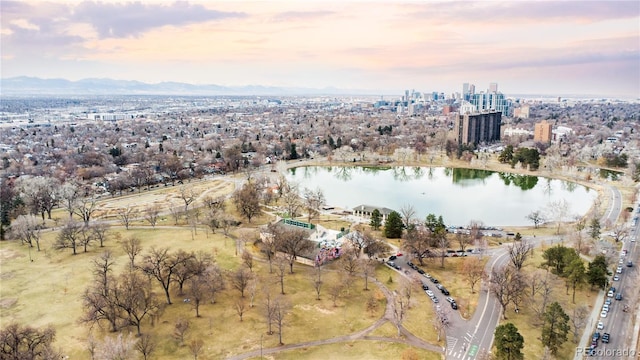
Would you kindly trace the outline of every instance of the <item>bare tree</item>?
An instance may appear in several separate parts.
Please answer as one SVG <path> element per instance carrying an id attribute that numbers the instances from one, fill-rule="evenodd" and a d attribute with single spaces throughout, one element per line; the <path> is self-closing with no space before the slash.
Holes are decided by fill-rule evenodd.
<path id="1" fill-rule="evenodd" d="M 243 316 L 247 309 L 246 306 L 246 304 L 242 298 L 239 298 L 234 304 L 235 310 L 239 317 L 241 323 L 243 320 Z"/>
<path id="2" fill-rule="evenodd" d="M 568 202 L 564 199 L 555 201 L 548 204 L 548 209 L 551 216 L 556 222 L 557 224 L 556 234 L 559 234 L 561 225 L 567 215 L 569 210 L 569 206 Z"/>
<path id="3" fill-rule="evenodd" d="M 154 229 L 156 225 L 158 220 L 160 211 L 160 207 L 157 205 L 153 205 L 146 207 L 144 211 L 144 216 L 145 220 L 149 222 L 150 226 L 151 225 Z"/>
<path id="4" fill-rule="evenodd" d="M 13 323 L 4 324 L 0 330 L 0 353 L 3 359 L 52 359 L 61 358 L 61 354 L 57 354 L 53 347 L 53 343 L 55 339 L 56 331 L 54 327 L 50 326 L 40 329 Z"/>
<path id="5" fill-rule="evenodd" d="M 404 233 L 401 245 L 404 250 L 408 255 L 413 256 L 418 259 L 420 265 L 424 265 L 424 259 L 435 255 L 431 248 L 431 239 L 428 230 L 422 226 L 418 226 L 417 228 L 409 229 Z"/>
<path id="6" fill-rule="evenodd" d="M 191 295 L 190 301 L 196 313 L 196 317 L 200 317 L 199 309 L 202 302 L 208 299 L 213 303 L 215 302 L 215 295 L 222 290 L 223 290 L 225 285 L 222 271 L 216 264 L 211 264 L 205 271 L 189 279 L 190 297 Z"/>
<path id="7" fill-rule="evenodd" d="M 506 308 L 510 303 L 515 302 L 517 307 L 520 298 L 524 290 L 523 286 L 524 282 L 517 270 L 511 266 L 504 266 L 496 269 L 493 269 L 490 280 L 490 289 L 502 307 L 502 315 L 503 319 L 506 319 Z"/>
<path id="8" fill-rule="evenodd" d="M 251 223 L 252 218 L 260 214 L 261 210 L 260 205 L 260 190 L 258 184 L 255 182 L 249 182 L 244 184 L 241 188 L 234 193 L 233 200 L 239 213 Z"/>
<path id="9" fill-rule="evenodd" d="M 285 294 L 284 287 L 284 278 L 286 273 L 287 265 L 287 260 L 285 256 L 281 253 L 279 253 L 275 255 L 276 275 L 278 278 L 278 282 L 280 283 L 281 293 L 283 295 Z"/>
<path id="10" fill-rule="evenodd" d="M 184 258 L 185 260 L 176 266 L 175 271 L 175 282 L 179 285 L 178 294 L 183 296 L 183 287 L 185 282 L 191 278 L 201 274 L 214 263 L 213 257 L 209 254 L 201 251 L 196 254 L 192 253 L 188 253 L 183 250 L 178 250 L 177 256 Z"/>
<path id="11" fill-rule="evenodd" d="M 359 270 L 359 265 L 358 254 L 356 250 L 352 248 L 346 248 L 343 252 L 338 260 L 342 269 L 346 275 L 346 277 L 343 277 L 347 292 L 350 292 L 350 286 L 353 282 L 354 277 Z"/>
<path id="12" fill-rule="evenodd" d="M 316 293 L 316 300 L 320 300 L 320 296 L 323 283 L 322 278 L 322 269 L 321 265 L 316 265 L 312 273 L 312 282 L 314 289 Z"/>
<path id="13" fill-rule="evenodd" d="M 365 286 L 363 290 L 368 291 L 368 285 L 369 277 L 375 274 L 375 269 L 378 262 L 374 260 L 370 259 L 359 259 L 359 268 L 361 269 L 364 279 Z"/>
<path id="14" fill-rule="evenodd" d="M 290 307 L 289 303 L 282 297 L 276 297 L 273 302 L 273 322 L 275 326 L 278 333 L 279 340 L 279 344 L 282 345 L 284 344 L 282 340 L 283 335 L 283 331 L 285 324 L 285 319 L 288 311 Z"/>
<path id="15" fill-rule="evenodd" d="M 192 188 L 188 188 L 185 186 L 181 186 L 180 189 L 180 197 L 183 201 L 185 205 L 184 207 L 184 211 L 185 215 L 188 211 L 188 208 L 190 204 L 194 202 L 196 200 L 196 196 Z"/>
<path id="16" fill-rule="evenodd" d="M 264 294 L 263 311 L 267 325 L 267 335 L 273 335 L 274 311 L 274 301 L 275 303 L 274 297 L 271 293 L 269 288 L 265 286 L 263 289 Z"/>
<path id="17" fill-rule="evenodd" d="M 137 215 L 137 211 L 133 208 L 129 206 L 126 206 L 128 207 L 117 209 L 117 211 L 116 212 L 119 220 L 122 225 L 125 226 L 125 229 L 128 230 L 131 223 Z"/>
<path id="18" fill-rule="evenodd" d="M 76 207 L 76 203 L 80 198 L 80 188 L 77 182 L 73 181 L 67 181 L 61 186 L 59 194 L 65 209 L 66 209 L 69 214 L 70 219 L 73 215 Z"/>
<path id="19" fill-rule="evenodd" d="M 144 360 L 148 360 L 151 355 L 156 351 L 157 344 L 153 337 L 149 334 L 143 334 L 139 339 L 135 346 L 136 350 L 141 354 Z"/>
<path id="20" fill-rule="evenodd" d="M 572 325 L 573 339 L 574 343 L 577 344 L 579 343 L 581 331 L 583 330 L 586 325 L 586 321 L 589 315 L 589 308 L 585 305 L 579 305 L 574 308 L 570 320 Z"/>
<path id="21" fill-rule="evenodd" d="M 140 240 L 136 236 L 131 236 L 121 242 L 121 246 L 122 248 L 128 256 L 130 261 L 130 269 L 133 269 L 135 266 L 135 258 L 142 252 L 142 248 Z"/>
<path id="22" fill-rule="evenodd" d="M 11 223 L 11 231 L 14 237 L 20 240 L 23 244 L 27 244 L 29 247 L 33 247 L 35 241 L 38 251 L 40 251 L 40 232 L 41 224 L 37 217 L 33 215 L 20 215 Z"/>
<path id="23" fill-rule="evenodd" d="M 110 227 L 107 223 L 103 222 L 94 222 L 90 227 L 91 230 L 93 234 L 93 238 L 99 242 L 100 246 L 100 247 L 104 247 L 105 240 L 106 242 L 108 238 L 108 232 Z"/>
<path id="24" fill-rule="evenodd" d="M 293 265 L 298 256 L 307 252 L 311 251 L 314 245 L 308 238 L 308 235 L 306 231 L 302 229 L 293 228 L 291 229 L 280 226 L 275 226 L 271 228 L 273 229 L 276 243 L 276 248 L 280 251 L 286 254 L 289 263 L 290 273 L 293 273 Z"/>
<path id="25" fill-rule="evenodd" d="M 538 228 L 540 224 L 543 224 L 546 220 L 546 219 L 542 211 L 538 210 L 534 211 L 533 211 L 526 216 L 526 220 L 527 219 L 533 222 L 534 226 L 534 228 Z"/>
<path id="26" fill-rule="evenodd" d="M 88 197 L 86 198 L 82 198 L 77 201 L 75 207 L 72 211 L 76 214 L 81 218 L 85 225 L 89 225 L 88 224 L 96 210 L 97 210 L 96 205 L 96 199 L 92 197 Z"/>
<path id="27" fill-rule="evenodd" d="M 240 267 L 235 271 L 230 274 L 229 278 L 231 285 L 241 293 L 241 297 L 244 298 L 244 293 L 248 286 L 251 279 L 253 275 L 248 269 Z"/>
<path id="28" fill-rule="evenodd" d="M 183 213 L 181 208 L 177 207 L 170 207 L 169 210 L 174 220 L 174 225 L 178 225 L 180 218 L 181 217 Z"/>
<path id="29" fill-rule="evenodd" d="M 304 205 L 308 215 L 308 223 L 319 214 L 322 207 L 326 202 L 324 194 L 320 188 L 313 190 L 305 188 L 303 194 L 303 199 Z"/>
<path id="30" fill-rule="evenodd" d="M 393 315 L 393 323 L 397 329 L 397 336 L 401 336 L 401 327 L 404 320 L 409 309 L 410 303 L 411 294 L 410 285 L 407 283 L 403 283 L 399 289 L 399 290 L 393 292 L 393 297 L 390 303 Z"/>
<path id="31" fill-rule="evenodd" d="M 401 207 L 400 212 L 402 219 L 403 222 L 406 229 L 409 229 L 411 225 L 416 214 L 416 211 L 414 206 L 409 204 L 406 204 Z"/>
<path id="32" fill-rule="evenodd" d="M 440 341 L 443 336 L 446 332 L 450 325 L 449 318 L 449 312 L 442 308 L 436 308 L 435 315 L 433 322 L 435 329 L 438 334 L 437 341 Z"/>
<path id="33" fill-rule="evenodd" d="M 327 290 L 330 297 L 332 301 L 334 307 L 337 307 L 337 301 L 342 294 L 344 290 L 344 283 L 339 279 L 335 279 L 329 286 Z"/>
<path id="34" fill-rule="evenodd" d="M 285 206 L 287 213 L 290 218 L 296 218 L 298 211 L 302 205 L 300 194 L 298 188 L 297 184 L 290 184 L 284 188 L 284 192 L 282 192 L 282 199 L 285 204 Z"/>
<path id="35" fill-rule="evenodd" d="M 166 296 L 167 304 L 172 304 L 170 296 L 169 288 L 174 279 L 176 268 L 194 256 L 188 253 L 180 252 L 176 254 L 170 254 L 168 248 L 155 249 L 157 248 L 151 248 L 150 254 L 146 255 L 143 259 L 141 267 L 142 271 L 149 276 L 157 280 L 161 284 Z"/>
<path id="36" fill-rule="evenodd" d="M 524 263 L 527 259 L 533 252 L 533 245 L 528 241 L 520 237 L 521 240 L 515 239 L 513 243 L 508 246 L 508 253 L 512 264 L 517 271 L 520 271 L 524 265 Z M 518 238 L 519 232 L 516 237 Z"/>
<path id="37" fill-rule="evenodd" d="M 80 244 L 83 227 L 82 225 L 72 219 L 70 219 L 61 229 L 58 235 L 54 244 L 54 248 L 59 250 L 67 248 L 71 248 L 73 252 L 73 256 L 77 254 L 77 248 Z"/>
<path id="38" fill-rule="evenodd" d="M 107 323 L 110 331 L 115 332 L 118 328 L 118 321 L 120 317 L 119 310 L 115 301 L 114 295 L 116 283 L 112 273 L 113 272 L 114 260 L 111 252 L 107 250 L 98 257 L 93 260 L 92 270 L 94 278 L 92 283 L 85 291 L 82 297 L 85 312 L 81 318 L 82 322 L 100 325 L 103 321 Z"/>
<path id="39" fill-rule="evenodd" d="M 194 357 L 194 360 L 197 360 L 199 355 L 201 352 L 204 346 L 204 341 L 201 339 L 194 339 L 189 342 L 189 348 L 191 352 Z"/>
<path id="40" fill-rule="evenodd" d="M 114 337 L 107 336 L 100 342 L 96 344 L 95 354 L 98 359 L 111 360 L 121 360 L 133 358 L 137 339 L 131 334 L 125 336 L 121 333 Z"/>
<path id="41" fill-rule="evenodd" d="M 181 345 L 184 344 L 184 340 L 187 334 L 190 330 L 190 321 L 186 319 L 182 318 L 179 318 L 176 322 L 174 326 L 174 337 L 178 340 Z"/>
<path id="42" fill-rule="evenodd" d="M 146 317 L 151 317 L 162 309 L 162 304 L 156 298 L 152 291 L 148 279 L 144 277 L 137 271 L 124 272 L 119 278 L 115 291 L 115 300 L 116 304 L 122 311 L 126 315 L 127 323 L 136 327 L 138 336 L 141 336 L 141 324 Z"/>
<path id="43" fill-rule="evenodd" d="M 611 232 L 612 236 L 616 243 L 621 242 L 625 240 L 629 234 L 629 232 L 625 225 L 619 224 L 614 227 Z"/>
<path id="44" fill-rule="evenodd" d="M 248 251 L 247 250 L 243 250 L 241 257 L 244 265 L 252 272 L 253 272 L 253 267 L 254 265 L 253 258 L 252 254 Z"/>
<path id="45" fill-rule="evenodd" d="M 463 272 L 466 280 L 469 284 L 471 288 L 472 293 L 475 293 L 475 285 L 486 277 L 484 266 L 482 260 L 476 257 L 472 257 L 465 260 L 463 267 Z"/>

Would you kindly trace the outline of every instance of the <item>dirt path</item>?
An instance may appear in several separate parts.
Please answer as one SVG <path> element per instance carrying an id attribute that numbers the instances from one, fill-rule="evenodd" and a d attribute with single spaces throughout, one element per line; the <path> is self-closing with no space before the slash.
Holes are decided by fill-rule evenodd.
<path id="1" fill-rule="evenodd" d="M 405 328 L 400 325 L 400 330 L 402 334 L 403 338 L 397 338 L 381 336 L 372 336 L 368 335 L 386 323 L 389 322 L 393 323 L 393 310 L 392 306 L 393 296 L 389 289 L 376 279 L 371 280 L 384 294 L 387 300 L 387 303 L 384 315 L 371 325 L 364 329 L 354 333 L 321 340 L 310 341 L 293 344 L 288 344 L 278 347 L 255 350 L 241 354 L 228 357 L 227 360 L 239 360 L 291 350 L 323 345 L 362 340 L 365 341 L 382 341 L 406 344 L 419 348 L 444 354 L 442 347 L 428 343 L 417 337 Z"/>

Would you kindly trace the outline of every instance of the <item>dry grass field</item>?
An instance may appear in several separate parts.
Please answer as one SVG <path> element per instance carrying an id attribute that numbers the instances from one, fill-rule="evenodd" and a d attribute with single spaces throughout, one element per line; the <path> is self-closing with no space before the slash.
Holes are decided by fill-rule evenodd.
<path id="1" fill-rule="evenodd" d="M 131 207 L 140 212 L 150 205 L 160 205 L 162 213 L 157 227 L 153 229 L 140 218 L 128 230 L 116 225 L 110 231 L 110 239 L 104 248 L 91 246 L 88 253 L 79 252 L 75 257 L 70 250 L 56 251 L 51 248 L 58 231 L 46 230 L 42 233 L 41 251 L 31 250 L 15 241 L 0 242 L 0 328 L 12 321 L 38 327 L 52 324 L 57 330 L 56 345 L 71 359 L 88 359 L 87 340 L 90 334 L 97 339 L 113 335 L 99 328 L 77 322 L 83 313 L 82 294 L 92 280 L 91 261 L 106 249 L 115 255 L 117 274 L 127 266 L 128 260 L 117 239 L 140 238 L 145 254 L 151 247 L 166 247 L 172 250 L 202 251 L 212 254 L 221 268 L 231 271 L 241 266 L 234 239 L 199 228 L 194 230 L 183 220 L 176 227 L 167 209 L 184 205 L 179 195 L 180 185 L 175 185 L 100 200 L 95 217 L 115 221 L 117 209 Z M 158 345 L 153 359 L 185 359 L 193 356 L 185 344 L 194 339 L 204 340 L 204 347 L 199 359 L 218 359 L 254 350 L 279 346 L 277 335 L 266 335 L 266 324 L 262 308 L 263 290 L 256 291 L 253 307 L 248 308 L 241 322 L 234 305 L 240 298 L 239 291 L 228 287 L 216 297 L 216 302 L 201 305 L 201 318 L 196 318 L 192 304 L 182 301 L 190 295 L 178 296 L 176 289 L 172 290 L 173 304 L 168 306 L 160 320 L 153 325 L 146 321 L 142 324 L 142 332 L 153 336 Z M 302 265 L 296 265 L 294 274 L 285 276 L 285 298 L 291 305 L 283 331 L 283 343 L 290 344 L 331 338 L 363 330 L 382 316 L 386 301 L 374 284 L 369 282 L 370 291 L 362 291 L 363 279 L 357 279 L 350 291 L 342 293 L 334 305 L 328 293 L 329 286 L 339 280 L 334 265 L 326 268 L 321 299 L 317 300 L 312 284 L 313 270 Z M 406 351 L 415 351 L 420 359 L 439 359 L 440 355 L 392 342 L 380 341 L 353 341 L 286 351 L 264 357 L 272 359 L 324 359 L 329 358 L 352 359 L 378 359 L 397 358 Z M 447 258 L 443 269 L 438 261 L 428 262 L 423 268 L 434 276 L 446 280 L 445 284 L 460 306 L 460 315 L 467 317 L 474 312 L 477 305 L 477 294 L 472 294 L 463 274 L 463 258 Z M 443 341 L 438 342 L 432 322 L 433 305 L 420 289 L 416 287 L 413 304 L 403 325 L 419 337 L 433 344 L 444 345 Z M 525 358 L 538 358 L 542 351 L 538 323 L 527 308 L 516 315 L 511 312 L 508 321 L 514 322 L 525 338 Z M 198 194 L 199 199 L 206 195 L 225 196 L 232 192 L 237 181 L 229 178 L 188 183 L 184 185 Z M 259 286 L 280 293 L 277 279 L 264 261 L 256 261 L 254 272 L 260 275 Z M 384 265 L 378 265 L 374 277 L 391 290 L 396 290 L 400 284 L 400 274 Z M 565 293 L 563 280 L 558 280 L 552 296 L 570 313 L 574 305 Z M 508 230 L 528 235 L 551 235 L 555 233 L 554 224 L 548 224 L 538 229 L 525 227 Z M 182 344 L 174 335 L 174 324 L 181 319 L 189 320 L 191 328 Z M 325 227 L 337 230 L 350 224 L 336 217 L 322 216 L 319 221 Z M 372 332 L 372 336 L 396 337 L 396 328 L 387 323 Z M 575 297 L 582 303 L 591 304 L 596 293 L 583 287 Z M 273 215 L 264 214 L 241 226 L 252 229 L 273 219 Z M 631 206 L 635 191 L 623 187 L 624 206 Z M 439 158 L 433 166 L 468 166 Z M 529 261 L 528 270 L 540 265 L 541 251 L 536 251 L 536 257 Z M 379 302 L 374 312 L 366 308 L 367 299 L 373 296 Z M 570 341 L 562 348 L 560 359 L 570 356 L 572 345 Z M 53 213 L 56 219 L 65 219 L 68 215 L 59 208 Z M 245 247 L 259 260 L 260 255 L 250 242 Z M 503 165 L 490 163 L 490 168 L 523 172 L 507 168 Z M 154 292 L 163 297 L 159 284 L 153 283 Z M 227 211 L 239 218 L 234 207 L 228 204 Z M 391 245 L 399 246 L 399 241 L 391 240 Z M 235 229 L 232 235 L 237 236 L 241 230 Z M 492 246 L 501 240 L 493 239 Z"/>

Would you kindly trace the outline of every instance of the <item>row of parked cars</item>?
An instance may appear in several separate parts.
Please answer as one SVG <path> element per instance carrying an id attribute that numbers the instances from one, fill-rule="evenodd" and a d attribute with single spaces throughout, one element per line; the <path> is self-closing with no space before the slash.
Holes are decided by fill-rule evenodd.
<path id="1" fill-rule="evenodd" d="M 457 304 L 453 298 L 449 296 L 450 292 L 435 278 L 430 275 L 416 265 L 409 261 L 407 265 L 431 281 L 438 290 L 440 290 L 443 295 L 447 296 L 446 300 L 450 303 L 452 309 L 457 310 L 458 308 Z M 430 298 L 434 303 L 438 303 L 439 301 L 435 295 L 432 290 L 430 290 L 428 285 L 422 282 L 422 287 L 425 292 Z"/>
<path id="2" fill-rule="evenodd" d="M 430 280 L 438 290 L 440 290 L 443 295 L 447 296 L 446 300 L 450 303 L 452 309 L 457 310 L 458 306 L 454 299 L 450 297 L 450 293 L 438 280 L 410 261 L 408 261 L 407 264 L 408 266 L 422 275 L 426 278 Z M 438 303 L 439 301 L 432 290 L 430 290 L 428 285 L 422 282 L 422 287 L 425 292 L 434 303 Z M 397 259 L 397 255 L 389 256 L 389 260 L 385 263 L 389 266 L 399 271 L 403 269 L 393 261 Z"/>

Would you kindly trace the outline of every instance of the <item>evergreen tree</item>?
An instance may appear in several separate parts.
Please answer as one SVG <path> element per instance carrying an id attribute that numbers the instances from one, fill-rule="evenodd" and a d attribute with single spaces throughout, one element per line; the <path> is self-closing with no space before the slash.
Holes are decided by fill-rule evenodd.
<path id="1" fill-rule="evenodd" d="M 569 316 L 564 311 L 558 302 L 554 302 L 548 306 L 544 314 L 544 319 L 545 321 L 542 330 L 541 340 L 544 346 L 547 346 L 553 355 L 557 355 L 558 350 L 563 343 L 567 341 L 567 335 L 570 329 L 569 322 Z"/>
<path id="2" fill-rule="evenodd" d="M 371 219 L 370 224 L 374 230 L 378 230 L 382 224 L 382 216 L 379 210 L 378 209 L 374 209 L 371 215 Z"/>
<path id="3" fill-rule="evenodd" d="M 511 323 L 507 323 L 502 325 L 497 326 L 494 333 L 496 352 L 496 358 L 500 360 L 520 360 L 524 359 L 524 355 L 521 351 L 524 346 L 524 338 L 518 331 L 517 327 Z"/>
<path id="4" fill-rule="evenodd" d="M 384 234 L 387 238 L 401 238 L 403 230 L 403 222 L 400 214 L 396 211 L 392 211 L 388 216 L 385 223 Z"/>
<path id="5" fill-rule="evenodd" d="M 591 221 L 589 229 L 589 234 L 590 236 L 594 241 L 599 239 L 601 232 L 601 227 L 599 219 L 598 220 L 595 216 Z"/>
<path id="6" fill-rule="evenodd" d="M 567 279 L 567 285 L 571 285 L 573 291 L 572 300 L 575 304 L 575 295 L 576 287 L 580 285 L 585 282 L 586 278 L 586 273 L 583 261 L 578 257 L 577 257 L 569 263 L 565 270 L 565 272 Z"/>
<path id="7" fill-rule="evenodd" d="M 603 289 L 607 286 L 608 278 L 610 274 L 607 268 L 607 262 L 605 256 L 601 254 L 602 255 L 598 255 L 589 263 L 588 268 L 586 275 L 587 281 L 592 287 L 594 286 Z"/>

